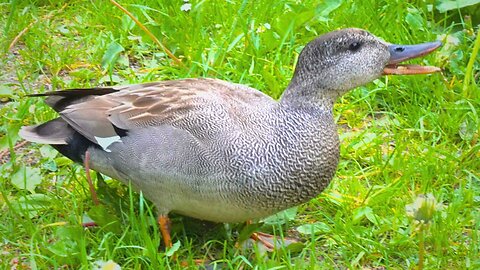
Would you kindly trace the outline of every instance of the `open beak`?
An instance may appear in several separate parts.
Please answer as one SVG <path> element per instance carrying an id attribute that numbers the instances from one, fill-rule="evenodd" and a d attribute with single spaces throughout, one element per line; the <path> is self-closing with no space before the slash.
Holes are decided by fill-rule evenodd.
<path id="1" fill-rule="evenodd" d="M 407 75 L 424 74 L 428 74 L 438 72 L 442 70 L 438 67 L 430 66 L 425 66 L 410 64 L 398 64 L 404 61 L 426 55 L 430 53 L 441 46 L 443 44 L 439 41 L 434 41 L 436 42 L 431 42 L 413 45 L 399 45 L 393 44 L 387 45 L 390 53 L 390 59 L 387 65 L 383 70 L 384 75 Z"/>

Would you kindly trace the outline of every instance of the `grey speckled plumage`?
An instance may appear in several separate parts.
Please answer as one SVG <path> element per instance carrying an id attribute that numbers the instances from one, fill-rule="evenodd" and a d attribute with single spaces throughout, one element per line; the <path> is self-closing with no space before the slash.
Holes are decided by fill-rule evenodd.
<path id="1" fill-rule="evenodd" d="M 252 88 L 215 79 L 188 79 L 86 90 L 80 89 L 47 93 L 47 103 L 61 114 L 59 118 L 38 126 L 24 127 L 19 134 L 27 140 L 51 144 L 64 154 L 78 162 L 82 162 L 87 149 L 91 154 L 90 164 L 93 169 L 126 183 L 130 182 L 156 205 L 159 214 L 165 215 L 172 211 L 201 219 L 219 222 L 238 222 L 264 217 L 305 202 L 319 194 L 333 178 L 339 160 L 339 142 L 332 111 L 335 100 L 346 91 L 380 77 L 390 65 L 418 55 L 402 57 L 393 56 L 392 46 L 361 29 L 344 29 L 321 36 L 307 45 L 300 55 L 293 79 L 278 102 Z M 428 47 L 429 52 L 440 45 Z"/>

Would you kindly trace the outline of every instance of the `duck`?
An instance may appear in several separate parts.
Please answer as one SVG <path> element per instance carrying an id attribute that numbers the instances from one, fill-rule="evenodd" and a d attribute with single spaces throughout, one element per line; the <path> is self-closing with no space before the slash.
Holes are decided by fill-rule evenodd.
<path id="1" fill-rule="evenodd" d="M 62 90 L 30 95 L 47 97 L 44 101 L 58 113 L 59 117 L 38 125 L 21 127 L 19 135 L 27 141 L 51 145 L 66 157 L 89 168 L 134 187 L 155 205 L 164 246 L 172 247 L 168 215 L 172 212 L 203 220 L 224 223 L 237 223 L 259 219 L 307 202 L 321 193 L 333 179 L 338 165 L 340 143 L 334 118 L 333 107 L 336 100 L 350 90 L 368 83 L 384 75 L 403 75 L 428 74 L 440 71 L 439 67 L 407 64 L 401 62 L 429 54 L 443 44 L 439 41 L 410 45 L 399 45 L 388 43 L 363 29 L 347 28 L 330 32 L 313 39 L 301 51 L 291 80 L 278 101 L 252 87 L 213 78 L 190 78 L 120 86 Z"/>

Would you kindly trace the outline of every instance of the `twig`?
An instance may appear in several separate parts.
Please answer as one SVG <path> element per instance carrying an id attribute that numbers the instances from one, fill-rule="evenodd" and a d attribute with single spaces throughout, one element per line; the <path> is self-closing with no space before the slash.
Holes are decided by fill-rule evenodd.
<path id="1" fill-rule="evenodd" d="M 10 44 L 8 48 L 9 52 L 24 34 L 35 24 L 40 20 L 36 19 L 35 20 L 30 23 L 30 24 L 17 34 Z M 67 5 L 68 4 L 64 4 L 60 9 L 53 13 L 51 13 L 42 17 L 41 20 L 47 20 L 54 16 L 54 15 L 59 13 L 64 10 Z"/>
<path id="2" fill-rule="evenodd" d="M 155 35 L 149 31 L 147 27 L 140 22 L 135 16 L 122 6 L 114 0 L 110 0 L 110 2 L 131 18 L 154 42 L 158 45 L 159 45 L 162 50 L 177 64 L 183 66 L 183 64 L 180 59 L 179 59 L 155 37 Z"/>
<path id="3" fill-rule="evenodd" d="M 33 25 L 38 22 L 38 20 L 34 20 L 34 21 L 30 23 L 30 24 L 17 34 L 10 44 L 8 48 L 9 52 L 13 47 L 18 41 Z"/>

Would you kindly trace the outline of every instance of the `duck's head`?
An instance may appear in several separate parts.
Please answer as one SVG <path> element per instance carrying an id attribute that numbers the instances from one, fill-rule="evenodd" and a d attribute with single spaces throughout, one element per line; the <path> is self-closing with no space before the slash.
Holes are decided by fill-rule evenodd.
<path id="1" fill-rule="evenodd" d="M 440 71 L 438 67 L 413 65 L 402 65 L 398 63 L 411 59 L 426 55 L 442 45 L 440 41 L 411 45 L 398 45 L 386 43 L 363 29 L 348 28 L 328 33 L 317 38 L 306 45 L 299 57 L 294 76 L 289 87 L 290 92 L 295 92 L 299 90 L 305 93 L 295 93 L 306 96 L 314 95 L 320 98 L 334 99 L 349 90 L 372 81 L 383 75 L 390 74 L 399 74 L 403 75 L 414 74 L 426 74 Z"/>

